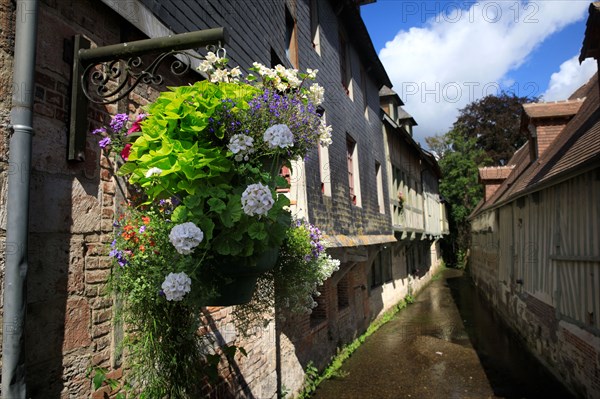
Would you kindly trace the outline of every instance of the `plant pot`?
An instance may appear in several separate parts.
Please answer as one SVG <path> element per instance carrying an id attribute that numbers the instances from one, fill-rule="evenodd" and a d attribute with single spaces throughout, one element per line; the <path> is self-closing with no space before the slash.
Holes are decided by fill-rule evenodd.
<path id="1" fill-rule="evenodd" d="M 255 290 L 258 277 L 263 273 L 272 269 L 277 262 L 279 250 L 277 249 L 271 249 L 255 257 L 241 258 L 227 258 L 220 262 L 214 264 L 215 277 L 212 282 L 215 294 L 207 298 L 205 306 L 230 306 L 248 303 L 251 299 Z"/>

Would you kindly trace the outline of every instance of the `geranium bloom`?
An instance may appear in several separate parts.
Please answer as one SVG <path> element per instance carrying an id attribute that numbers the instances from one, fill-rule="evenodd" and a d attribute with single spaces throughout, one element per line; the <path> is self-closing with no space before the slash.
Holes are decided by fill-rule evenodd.
<path id="1" fill-rule="evenodd" d="M 277 124 L 268 128 L 265 132 L 263 138 L 270 148 L 277 148 L 275 147 L 283 148 L 292 147 L 293 145 L 294 136 L 288 126 L 284 124 Z"/>
<path id="2" fill-rule="evenodd" d="M 248 161 L 249 158 L 248 155 L 254 152 L 253 144 L 254 140 L 252 137 L 242 134 L 237 134 L 231 137 L 230 142 L 227 147 L 235 155 L 234 159 L 239 162 L 243 160 Z"/>
<path id="3" fill-rule="evenodd" d="M 274 201 L 270 189 L 266 186 L 260 183 L 256 183 L 248 186 L 242 195 L 242 205 L 244 213 L 250 216 L 259 215 L 266 215 L 273 205 Z"/>
<path id="4" fill-rule="evenodd" d="M 136 132 L 141 131 L 141 123 L 146 116 L 146 114 L 139 114 L 135 121 L 133 122 L 132 126 L 128 129 L 127 133 L 128 135 L 133 133 Z"/>
<path id="5" fill-rule="evenodd" d="M 131 143 L 127 143 L 129 144 L 126 144 L 121 152 L 121 157 L 126 161 L 127 161 L 131 151 L 132 144 Z"/>
<path id="6" fill-rule="evenodd" d="M 185 295 L 191 291 L 191 280 L 184 271 L 179 273 L 170 273 L 166 276 L 164 281 L 161 286 L 163 292 L 165 296 L 168 301 L 181 301 Z"/>
<path id="7" fill-rule="evenodd" d="M 169 239 L 179 254 L 187 255 L 193 252 L 193 249 L 201 243 L 204 237 L 203 231 L 192 222 L 186 222 L 173 227 L 169 235 Z"/>

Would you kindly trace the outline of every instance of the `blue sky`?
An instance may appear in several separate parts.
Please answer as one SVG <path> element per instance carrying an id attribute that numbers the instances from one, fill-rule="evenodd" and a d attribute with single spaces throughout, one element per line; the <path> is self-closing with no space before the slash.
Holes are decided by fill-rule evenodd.
<path id="1" fill-rule="evenodd" d="M 415 138 L 424 145 L 424 137 L 447 132 L 455 120 L 459 109 L 487 94 L 494 94 L 501 90 L 511 91 L 522 96 L 540 96 L 545 102 L 566 99 L 575 89 L 588 80 L 598 67 L 592 59 L 580 66 L 577 60 L 581 46 L 590 2 L 582 0 L 482 0 L 460 1 L 438 0 L 379 0 L 375 3 L 361 7 L 361 13 L 379 55 L 397 92 L 406 104 L 404 108 L 415 117 L 419 125 L 414 129 Z"/>

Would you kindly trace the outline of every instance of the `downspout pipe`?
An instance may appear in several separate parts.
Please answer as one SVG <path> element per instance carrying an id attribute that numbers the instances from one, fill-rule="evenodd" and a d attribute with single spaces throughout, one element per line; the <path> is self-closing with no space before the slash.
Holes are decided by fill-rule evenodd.
<path id="1" fill-rule="evenodd" d="M 26 286 L 28 263 L 27 255 L 28 251 L 29 188 L 33 130 L 32 126 L 38 6 L 38 0 L 17 0 L 15 27 L 15 41 L 13 71 L 13 86 L 12 105 L 10 117 L 10 127 L 12 131 L 9 147 L 9 163 L 7 201 L 7 215 L 5 265 L 3 300 L 2 363 L 2 375 L 1 394 L 3 399 L 26 399 L 24 331 L 27 299 L 26 294 Z"/>

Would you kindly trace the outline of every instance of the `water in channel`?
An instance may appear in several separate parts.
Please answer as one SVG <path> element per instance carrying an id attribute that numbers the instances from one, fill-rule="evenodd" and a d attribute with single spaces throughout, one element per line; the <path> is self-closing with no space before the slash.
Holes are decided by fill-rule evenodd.
<path id="1" fill-rule="evenodd" d="M 439 278 L 433 281 L 417 298 L 415 303 L 402 311 L 388 323 L 383 326 L 362 345 L 343 366 L 340 375 L 321 384 L 313 398 L 319 399 L 393 399 L 404 398 L 443 399 L 484 398 L 571 399 L 571 394 L 547 372 L 542 367 L 516 340 L 499 320 L 473 286 L 469 277 L 457 270 L 446 269 Z"/>

